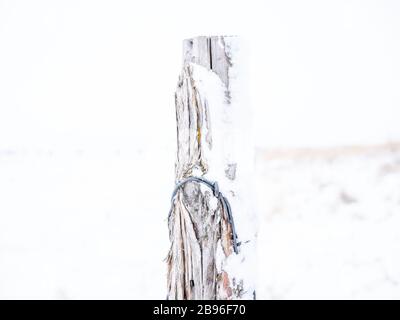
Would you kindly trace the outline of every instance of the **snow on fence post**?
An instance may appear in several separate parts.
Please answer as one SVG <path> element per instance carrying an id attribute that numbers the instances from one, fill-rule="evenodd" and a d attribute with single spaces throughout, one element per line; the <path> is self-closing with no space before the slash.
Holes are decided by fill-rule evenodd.
<path id="1" fill-rule="evenodd" d="M 183 65 L 175 95 L 177 130 L 176 184 L 182 183 L 174 191 L 168 223 L 171 245 L 167 260 L 168 269 L 167 278 L 167 299 L 255 299 L 255 277 L 256 273 L 255 252 L 255 216 L 253 206 L 251 179 L 253 164 L 253 149 L 251 131 L 251 114 L 245 96 L 242 92 L 239 42 L 237 37 L 217 36 L 208 37 L 203 36 L 183 41 Z M 192 176 L 206 179 L 213 185 L 208 185 Z"/>

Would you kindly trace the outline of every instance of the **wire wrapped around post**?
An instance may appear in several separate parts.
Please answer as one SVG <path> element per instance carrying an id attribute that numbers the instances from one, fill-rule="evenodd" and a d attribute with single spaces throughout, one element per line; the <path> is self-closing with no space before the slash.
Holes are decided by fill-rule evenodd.
<path id="1" fill-rule="evenodd" d="M 172 194 L 171 201 L 171 208 L 169 212 L 168 219 L 169 220 L 172 212 L 174 203 L 175 197 L 179 189 L 189 182 L 196 182 L 201 183 L 209 187 L 213 191 L 213 196 L 217 198 L 221 204 L 223 208 L 224 212 L 227 212 L 228 220 L 232 230 L 232 242 L 234 251 L 237 255 L 239 252 L 238 248 L 240 244 L 237 239 L 237 236 L 231 207 L 228 200 L 219 190 L 219 186 L 217 182 L 212 182 L 202 177 L 196 177 L 192 176 L 182 180 L 177 183 Z"/>

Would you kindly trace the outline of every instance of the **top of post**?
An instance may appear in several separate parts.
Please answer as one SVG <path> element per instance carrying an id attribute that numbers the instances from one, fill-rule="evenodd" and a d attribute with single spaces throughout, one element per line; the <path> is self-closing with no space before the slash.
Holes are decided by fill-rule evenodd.
<path id="1" fill-rule="evenodd" d="M 230 48 L 227 44 L 228 40 L 230 42 L 235 40 L 238 36 L 200 36 L 192 38 L 186 39 L 183 42 L 183 65 L 190 63 L 195 63 L 215 72 L 220 78 L 227 88 L 229 87 L 229 74 L 228 76 L 229 69 L 232 65 Z"/>

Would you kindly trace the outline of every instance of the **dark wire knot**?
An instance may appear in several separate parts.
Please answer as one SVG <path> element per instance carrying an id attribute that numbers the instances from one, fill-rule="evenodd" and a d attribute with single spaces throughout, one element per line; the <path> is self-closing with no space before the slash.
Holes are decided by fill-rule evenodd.
<path id="1" fill-rule="evenodd" d="M 221 195 L 219 191 L 219 187 L 218 182 L 215 181 L 213 184 L 213 193 L 214 197 L 219 198 L 220 198 L 220 194 Z"/>
<path id="2" fill-rule="evenodd" d="M 213 192 L 213 196 L 217 198 L 221 202 L 224 212 L 226 212 L 228 217 L 228 221 L 231 227 L 232 233 L 232 239 L 234 251 L 238 255 L 238 246 L 240 245 L 237 240 L 237 236 L 233 219 L 231 207 L 228 200 L 219 190 L 219 186 L 217 182 L 212 182 L 204 178 L 200 177 L 189 177 L 184 179 L 177 183 L 172 194 L 171 201 L 171 208 L 169 213 L 168 220 L 170 219 L 173 210 L 174 200 L 176 195 L 178 191 L 182 186 L 188 182 L 196 182 L 204 184 L 210 188 Z"/>

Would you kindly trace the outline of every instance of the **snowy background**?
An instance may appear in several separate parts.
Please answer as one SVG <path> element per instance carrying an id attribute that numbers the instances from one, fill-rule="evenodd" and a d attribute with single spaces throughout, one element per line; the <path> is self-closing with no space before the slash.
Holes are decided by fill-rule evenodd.
<path id="1" fill-rule="evenodd" d="M 176 135 L 173 96 L 181 64 L 181 39 L 197 35 L 239 34 L 246 42 L 249 91 L 253 108 L 256 137 L 256 189 L 259 211 L 258 298 L 273 299 L 300 298 L 400 298 L 400 58 L 400 3 L 393 1 L 149 1 L 143 3 L 127 1 L 0 1 L 0 298 L 51 298 L 62 299 L 85 298 L 165 298 L 165 258 L 169 244 L 166 220 L 173 183 Z"/>

